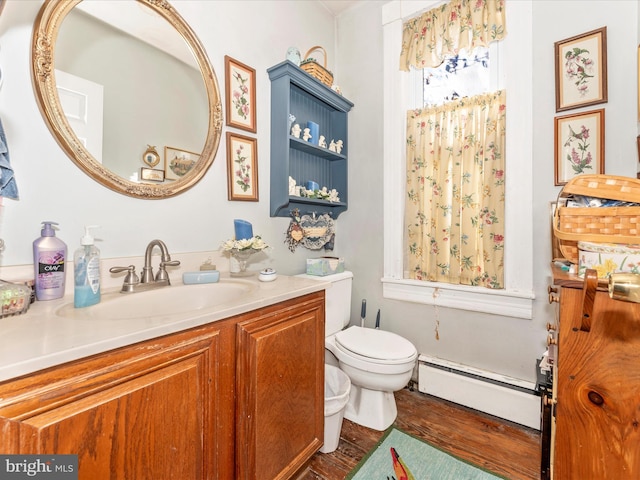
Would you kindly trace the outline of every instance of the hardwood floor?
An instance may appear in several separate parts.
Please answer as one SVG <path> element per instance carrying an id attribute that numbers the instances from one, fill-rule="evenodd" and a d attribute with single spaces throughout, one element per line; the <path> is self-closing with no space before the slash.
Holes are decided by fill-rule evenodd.
<path id="1" fill-rule="evenodd" d="M 395 394 L 399 413 L 395 423 L 397 427 L 426 441 L 458 457 L 512 480 L 536 480 L 540 478 L 540 438 L 539 431 L 525 427 L 443 400 L 404 388 Z M 305 470 L 296 480 L 342 480 L 380 439 L 383 433 L 344 420 L 338 450 L 329 454 L 316 453 Z"/>

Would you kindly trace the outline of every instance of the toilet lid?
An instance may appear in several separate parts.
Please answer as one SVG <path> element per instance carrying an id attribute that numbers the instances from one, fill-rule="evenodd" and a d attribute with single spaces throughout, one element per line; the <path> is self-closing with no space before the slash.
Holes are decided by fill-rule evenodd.
<path id="1" fill-rule="evenodd" d="M 401 360 L 409 358 L 416 354 L 416 350 L 413 344 L 406 339 L 394 333 L 377 329 L 367 328 L 352 326 L 336 334 L 335 338 L 338 345 L 356 354 L 366 357 L 379 360 Z"/>

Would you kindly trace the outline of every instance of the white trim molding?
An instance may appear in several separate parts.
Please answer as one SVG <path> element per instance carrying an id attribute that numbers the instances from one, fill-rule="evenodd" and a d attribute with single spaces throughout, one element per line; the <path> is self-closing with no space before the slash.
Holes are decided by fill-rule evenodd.
<path id="1" fill-rule="evenodd" d="M 392 299 L 424 304 L 492 314 L 527 319 L 532 319 L 532 301 L 534 297 L 532 292 L 524 292 L 488 289 L 481 287 L 471 287 L 434 282 L 426 282 L 415 280 L 400 280 L 389 278 L 383 278 L 383 297 Z"/>

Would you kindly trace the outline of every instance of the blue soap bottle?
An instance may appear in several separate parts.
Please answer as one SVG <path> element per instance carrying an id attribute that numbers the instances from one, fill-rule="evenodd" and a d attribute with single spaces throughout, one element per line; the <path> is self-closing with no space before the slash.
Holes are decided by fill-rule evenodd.
<path id="1" fill-rule="evenodd" d="M 81 246 L 74 252 L 74 307 L 78 308 L 87 307 L 99 303 L 101 298 L 100 287 L 100 251 L 94 244 L 94 239 L 89 230 L 98 226 L 85 226 L 85 233 L 81 240 Z"/>
<path id="2" fill-rule="evenodd" d="M 45 221 L 42 228 L 40 237 L 33 242 L 34 270 L 34 274 L 35 292 L 37 300 L 51 300 L 63 297 L 65 292 L 65 263 L 67 255 L 67 247 L 65 243 L 55 236 L 55 231 L 52 225 L 57 225 L 57 222 Z"/>

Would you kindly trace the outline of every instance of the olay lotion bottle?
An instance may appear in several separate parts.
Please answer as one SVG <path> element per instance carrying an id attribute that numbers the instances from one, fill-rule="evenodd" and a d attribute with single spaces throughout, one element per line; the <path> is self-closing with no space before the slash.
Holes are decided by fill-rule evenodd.
<path id="1" fill-rule="evenodd" d="M 63 297 L 65 292 L 65 263 L 67 255 L 67 247 L 65 243 L 55 236 L 55 231 L 52 225 L 58 225 L 54 222 L 44 221 L 41 236 L 33 242 L 34 267 L 35 281 L 35 292 L 37 300 L 51 300 Z"/>

